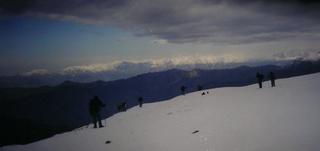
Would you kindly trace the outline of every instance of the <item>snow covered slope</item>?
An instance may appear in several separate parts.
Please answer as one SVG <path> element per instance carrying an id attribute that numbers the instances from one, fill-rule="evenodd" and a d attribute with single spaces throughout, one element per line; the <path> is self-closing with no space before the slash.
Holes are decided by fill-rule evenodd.
<path id="1" fill-rule="evenodd" d="M 271 89 L 269 81 L 264 83 L 264 89 L 258 89 L 256 84 L 244 87 L 233 87 L 214 89 L 208 90 L 209 94 L 202 96 L 201 92 L 197 92 L 177 97 L 167 101 L 155 103 L 146 104 L 141 108 L 135 107 L 127 111 L 114 115 L 106 120 L 106 127 L 99 129 L 85 128 L 54 136 L 54 137 L 27 145 L 8 146 L 0 149 L 6 151 L 320 151 L 320 90 L 320 73 L 276 81 L 277 87 Z M 109 139 L 111 143 L 105 143 Z"/>

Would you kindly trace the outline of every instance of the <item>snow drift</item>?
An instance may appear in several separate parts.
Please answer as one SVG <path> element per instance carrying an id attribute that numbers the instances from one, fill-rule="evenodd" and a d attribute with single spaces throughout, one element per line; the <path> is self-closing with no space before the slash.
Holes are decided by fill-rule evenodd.
<path id="1" fill-rule="evenodd" d="M 144 104 L 142 108 L 134 107 L 126 112 L 122 112 L 106 119 L 106 128 L 94 129 L 85 127 L 66 133 L 57 135 L 51 138 L 30 144 L 26 145 L 7 146 L 0 149 L 6 151 L 104 151 L 108 150 L 113 151 L 303 151 L 316 151 L 320 150 L 320 102 L 319 98 L 320 78 L 320 73 L 280 80 L 276 81 L 276 87 L 271 89 L 269 81 L 264 83 L 264 87 L 258 90 L 258 85 L 253 85 L 242 87 L 231 87 L 207 90 L 188 94 L 184 96 L 180 96 L 167 101 L 155 103 Z M 203 96 L 202 93 L 207 91 L 210 92 Z M 106 141 L 112 141 L 107 144 Z"/>

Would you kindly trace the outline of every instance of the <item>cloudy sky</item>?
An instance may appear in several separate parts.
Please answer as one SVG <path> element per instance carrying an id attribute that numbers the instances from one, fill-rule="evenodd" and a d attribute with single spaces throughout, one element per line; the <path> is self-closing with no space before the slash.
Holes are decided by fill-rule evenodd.
<path id="1" fill-rule="evenodd" d="M 320 56 L 320 3 L 315 0 L 188 0 L 59 0 L 0 0 L 0 75 L 4 75 L 28 72 L 34 69 L 44 69 L 50 71 L 56 71 L 75 66 L 93 66 L 97 64 L 110 64 L 121 61 L 130 61 L 134 62 L 153 61 L 159 62 L 170 59 L 180 62 L 189 62 L 202 60 L 212 62 L 216 61 L 233 62 L 256 60 L 265 60 L 284 59 L 297 57 L 310 58 L 316 58 Z"/>

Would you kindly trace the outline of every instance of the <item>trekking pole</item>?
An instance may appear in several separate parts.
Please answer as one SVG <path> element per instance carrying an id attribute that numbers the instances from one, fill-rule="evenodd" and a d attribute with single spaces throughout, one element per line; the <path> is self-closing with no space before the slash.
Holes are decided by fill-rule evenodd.
<path id="1" fill-rule="evenodd" d="M 91 121 L 90 123 L 90 119 L 87 125 L 86 124 L 86 129 L 89 128 Z"/>
<path id="2" fill-rule="evenodd" d="M 106 127 L 106 121 L 108 117 L 109 110 L 106 108 L 106 115 L 104 120 L 104 124 Z"/>

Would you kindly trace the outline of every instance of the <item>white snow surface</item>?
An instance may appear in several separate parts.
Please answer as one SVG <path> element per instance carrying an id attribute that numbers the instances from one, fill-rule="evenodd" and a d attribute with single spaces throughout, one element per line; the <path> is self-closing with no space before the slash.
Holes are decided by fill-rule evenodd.
<path id="1" fill-rule="evenodd" d="M 118 113 L 106 120 L 106 127 L 98 129 L 88 128 L 84 127 L 73 131 L 57 135 L 50 138 L 26 145 L 21 145 L 7 146 L 0 149 L 4 151 L 320 151 L 320 90 L 320 73 L 285 79 L 277 80 L 275 88 L 271 88 L 269 81 L 264 82 L 264 88 L 258 89 L 258 84 L 242 87 L 230 87 L 213 89 L 182 95 L 166 101 L 154 103 L 144 104 L 142 108 L 134 107 L 125 112 Z M 201 93 L 209 90 L 209 94 L 202 96 Z M 112 142 L 108 144 L 104 143 L 109 140 Z"/>

